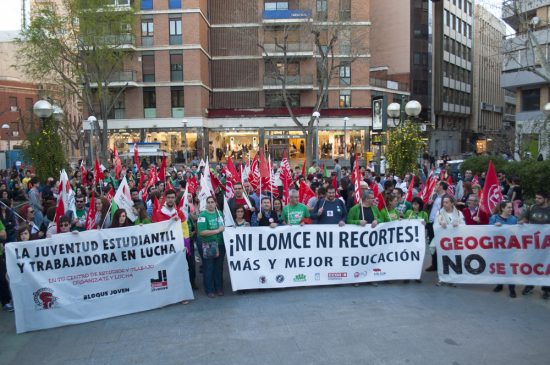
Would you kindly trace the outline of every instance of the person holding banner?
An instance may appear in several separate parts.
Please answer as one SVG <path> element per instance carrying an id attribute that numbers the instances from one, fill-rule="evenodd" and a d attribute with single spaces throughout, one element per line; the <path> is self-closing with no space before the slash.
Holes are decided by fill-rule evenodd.
<path id="1" fill-rule="evenodd" d="M 430 198 L 431 204 L 431 209 L 429 215 L 429 222 L 426 226 L 426 230 L 429 242 L 431 243 L 434 237 L 434 229 L 436 222 L 436 218 L 441 208 L 442 204 L 442 197 L 447 193 L 448 185 L 446 181 L 440 181 L 435 188 L 435 195 Z M 435 250 L 432 254 L 432 261 L 431 265 L 424 271 L 428 272 L 437 271 L 437 256 Z"/>
<path id="2" fill-rule="evenodd" d="M 152 222 L 151 218 L 147 215 L 147 210 L 143 202 L 139 201 L 138 201 L 134 203 L 133 210 L 134 215 L 138 217 L 134 223 L 136 225 L 150 224 Z"/>
<path id="3" fill-rule="evenodd" d="M 116 228 L 123 227 L 132 226 L 132 222 L 128 219 L 127 214 L 125 209 L 120 208 L 116 210 L 113 216 L 113 220 L 111 225 L 110 228 Z"/>
<path id="4" fill-rule="evenodd" d="M 342 200 L 336 198 L 336 192 L 335 187 L 329 186 L 326 190 L 326 198 L 318 200 L 313 209 L 311 217 L 315 220 L 317 224 L 337 224 L 341 226 L 345 225 L 347 213 L 345 206 Z"/>
<path id="5" fill-rule="evenodd" d="M 282 214 L 282 219 L 284 224 L 293 225 L 305 225 L 305 219 L 309 219 L 310 215 L 307 206 L 299 202 L 299 192 L 293 188 L 289 193 L 289 204 L 283 207 Z"/>
<path id="6" fill-rule="evenodd" d="M 364 227 L 365 225 L 370 224 L 372 228 L 375 228 L 378 223 L 382 221 L 379 210 L 374 204 L 374 192 L 371 190 L 362 190 L 362 201 L 358 204 L 354 205 L 350 210 L 347 216 L 346 223 L 359 225 Z"/>
<path id="7" fill-rule="evenodd" d="M 495 214 L 492 215 L 489 220 L 489 224 L 498 226 L 507 225 L 513 225 L 518 223 L 517 218 L 512 215 L 513 211 L 513 207 L 512 202 L 508 201 L 501 201 L 495 210 Z M 515 285 L 508 285 L 509 289 L 509 294 L 511 298 L 516 298 Z M 499 292 L 503 290 L 503 285 L 499 284 L 492 290 L 495 292 Z"/>
<path id="8" fill-rule="evenodd" d="M 245 208 L 241 205 L 237 205 L 235 208 L 233 215 L 235 216 L 234 223 L 235 223 L 235 227 L 250 227 L 250 223 L 248 223 L 244 218 L 245 212 Z M 254 220 L 254 214 L 252 219 Z M 257 226 L 257 221 L 256 224 Z"/>
<path id="9" fill-rule="evenodd" d="M 7 280 L 7 273 L 6 260 L 4 252 L 4 245 L 6 241 L 7 235 L 5 228 L 1 220 L 0 221 L 0 301 L 3 310 L 8 311 L 14 311 L 10 289 Z"/>
<path id="10" fill-rule="evenodd" d="M 243 184 L 240 182 L 235 182 L 233 187 L 235 192 L 235 196 L 228 200 L 228 204 L 231 211 L 234 212 L 237 205 L 243 206 L 245 210 L 245 214 L 244 219 L 250 224 L 252 221 L 252 215 L 256 210 L 256 204 L 254 200 L 246 197 L 244 190 Z"/>
<path id="11" fill-rule="evenodd" d="M 95 223 L 96 221 L 96 227 L 99 229 L 110 227 L 111 223 L 110 209 L 110 204 L 107 198 L 103 197 L 94 200 L 96 212 Z"/>
<path id="12" fill-rule="evenodd" d="M 261 203 L 261 207 L 260 212 L 252 214 L 252 226 L 269 226 L 273 228 L 277 227 L 280 222 L 280 218 L 275 211 L 271 208 L 271 201 L 269 197 L 263 197 Z"/>
<path id="13" fill-rule="evenodd" d="M 548 193 L 544 191 L 540 191 L 535 194 L 535 204 L 528 208 L 525 212 L 520 221 L 520 223 L 538 224 L 550 224 L 550 207 L 548 203 Z M 550 299 L 550 285 L 542 287 L 543 294 L 542 298 L 546 300 Z M 522 292 L 522 295 L 527 295 L 531 293 L 535 286 L 525 286 Z"/>
<path id="14" fill-rule="evenodd" d="M 396 208 L 399 202 L 398 197 L 391 192 L 384 192 L 384 203 L 385 207 L 380 212 L 382 222 L 386 222 L 399 221 L 400 219 L 400 212 Z"/>
<path id="15" fill-rule="evenodd" d="M 210 298 L 224 295 L 223 286 L 223 265 L 225 253 L 225 248 L 223 239 L 224 223 L 223 218 L 217 209 L 216 199 L 211 195 L 206 201 L 207 205 L 205 210 L 200 213 L 197 222 L 197 226 L 198 232 L 201 238 L 203 255 L 203 282 L 206 294 Z"/>
<path id="16" fill-rule="evenodd" d="M 422 224 L 425 225 L 429 222 L 427 213 L 423 210 L 423 205 L 424 207 L 423 201 L 420 197 L 416 197 L 412 199 L 412 209 L 407 210 L 405 213 L 405 218 L 408 219 L 420 219 L 422 220 Z"/>

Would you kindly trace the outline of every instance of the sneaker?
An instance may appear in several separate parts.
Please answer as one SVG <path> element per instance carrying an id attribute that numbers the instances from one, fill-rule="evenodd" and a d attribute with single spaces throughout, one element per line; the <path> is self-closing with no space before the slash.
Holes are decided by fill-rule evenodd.
<path id="1" fill-rule="evenodd" d="M 533 287 L 526 286 L 523 290 L 522 293 L 522 295 L 527 295 L 532 293 L 533 289 Z"/>
<path id="2" fill-rule="evenodd" d="M 503 289 L 503 285 L 497 285 L 493 290 L 493 292 L 501 292 Z"/>
<path id="3" fill-rule="evenodd" d="M 512 298 L 516 298 L 517 295 L 516 294 L 515 290 L 510 290 L 509 296 Z"/>
<path id="4" fill-rule="evenodd" d="M 14 311 L 14 307 L 12 303 L 8 303 L 2 306 L 4 307 L 2 309 L 5 311 L 12 312 Z"/>
<path id="5" fill-rule="evenodd" d="M 542 299 L 546 300 L 550 299 L 550 292 L 548 291 L 544 291 L 543 296 L 542 294 Z"/>

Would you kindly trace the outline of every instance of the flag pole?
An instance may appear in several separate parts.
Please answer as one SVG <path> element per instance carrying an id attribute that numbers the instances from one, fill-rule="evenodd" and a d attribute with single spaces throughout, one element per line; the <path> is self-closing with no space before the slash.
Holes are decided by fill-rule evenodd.
<path id="1" fill-rule="evenodd" d="M 110 205 L 107 212 L 109 215 L 112 207 L 112 203 L 114 198 L 113 196 L 113 199 L 111 199 Z M 107 217 L 107 214 L 106 214 L 101 225 L 102 226 L 97 229 L 103 229 L 104 224 Z"/>

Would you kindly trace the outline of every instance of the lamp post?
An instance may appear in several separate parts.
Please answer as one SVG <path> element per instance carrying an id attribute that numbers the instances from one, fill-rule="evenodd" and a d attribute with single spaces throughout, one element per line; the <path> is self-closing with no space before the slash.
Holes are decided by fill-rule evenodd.
<path id="1" fill-rule="evenodd" d="M 185 164 L 187 164 L 188 153 L 187 138 L 187 121 L 185 120 L 183 120 L 183 156 Z"/>
<path id="2" fill-rule="evenodd" d="M 7 140 L 8 146 L 8 151 L 11 151 L 11 139 L 10 130 L 9 132 L 10 127 L 9 124 L 6 123 L 1 126 L 2 129 L 7 130 L 8 134 Z"/>
<path id="3" fill-rule="evenodd" d="M 314 161 L 318 164 L 318 159 L 319 155 L 318 150 L 318 132 L 320 113 L 316 111 L 312 113 L 312 116 L 315 120 L 315 130 L 314 135 L 315 133 L 314 140 L 314 145 L 313 152 L 315 155 Z"/>
<path id="4" fill-rule="evenodd" d="M 93 165 L 94 161 L 94 157 L 93 142 L 94 137 L 95 123 L 97 120 L 95 116 L 91 115 L 92 116 L 89 116 L 87 120 L 90 125 L 90 166 Z"/>
<path id="5" fill-rule="evenodd" d="M 348 117 L 344 117 L 344 159 L 347 160 L 347 123 L 349 120 L 349 118 Z"/>
<path id="6" fill-rule="evenodd" d="M 48 118 L 52 115 L 53 111 L 53 108 L 51 104 L 46 100 L 39 100 L 34 104 L 33 109 L 34 114 L 41 120 L 41 125 L 42 129 L 45 125 L 47 117 Z"/>
<path id="7" fill-rule="evenodd" d="M 418 101 L 414 100 L 410 100 L 405 106 L 405 111 L 406 115 L 410 118 L 413 118 L 413 121 L 418 117 L 421 112 L 422 108 L 420 103 Z"/>
<path id="8" fill-rule="evenodd" d="M 54 104 L 52 108 L 52 115 L 53 117 L 56 122 L 60 122 L 62 121 L 64 116 L 64 112 L 62 108 L 57 105 Z"/>

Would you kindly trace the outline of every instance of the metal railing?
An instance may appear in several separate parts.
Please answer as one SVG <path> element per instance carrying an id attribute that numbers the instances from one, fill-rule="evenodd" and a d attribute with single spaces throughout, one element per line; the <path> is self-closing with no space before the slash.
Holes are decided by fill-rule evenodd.
<path id="1" fill-rule="evenodd" d="M 295 86 L 302 85 L 313 86 L 313 75 L 298 75 L 296 76 L 287 76 L 285 81 L 287 86 Z M 264 85 L 269 86 L 282 86 L 282 80 L 273 76 L 269 75 L 264 75 Z"/>

